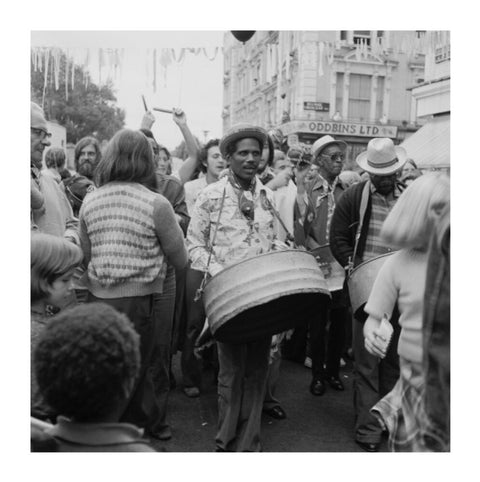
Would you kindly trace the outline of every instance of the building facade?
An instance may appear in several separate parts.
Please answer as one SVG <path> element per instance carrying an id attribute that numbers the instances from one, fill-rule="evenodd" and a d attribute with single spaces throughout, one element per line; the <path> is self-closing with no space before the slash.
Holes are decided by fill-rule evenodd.
<path id="1" fill-rule="evenodd" d="M 266 128 L 280 127 L 290 145 L 300 142 L 310 144 L 323 135 L 329 134 L 341 138 L 348 143 L 347 164 L 353 164 L 357 154 L 365 149 L 369 140 L 374 137 L 391 137 L 397 145 L 418 129 L 423 121 L 417 115 L 410 88 L 425 81 L 424 32 L 414 31 L 257 31 L 251 40 L 243 44 L 227 32 L 224 39 L 224 71 L 223 124 L 224 130 L 239 122 L 251 122 Z"/>
<path id="2" fill-rule="evenodd" d="M 402 144 L 421 169 L 450 171 L 450 165 L 450 31 L 428 31 L 427 36 L 427 47 L 425 65 L 425 80 L 411 89 L 414 104 L 415 114 L 420 121 L 426 124 Z"/>

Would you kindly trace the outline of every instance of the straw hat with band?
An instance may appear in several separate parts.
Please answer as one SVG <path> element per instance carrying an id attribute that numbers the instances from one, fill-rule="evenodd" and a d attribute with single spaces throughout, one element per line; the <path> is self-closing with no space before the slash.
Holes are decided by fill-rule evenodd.
<path id="1" fill-rule="evenodd" d="M 365 171 L 373 175 L 386 176 L 392 175 L 401 169 L 407 161 L 407 154 L 405 149 L 399 146 L 394 146 L 393 141 L 389 138 L 375 138 L 370 140 L 367 146 L 367 150 L 359 154 L 356 159 L 357 164 Z"/>
<path id="2" fill-rule="evenodd" d="M 222 138 L 220 142 L 219 148 L 221 153 L 225 159 L 227 155 L 226 151 L 228 145 L 241 139 L 248 138 L 254 138 L 258 140 L 262 149 L 267 141 L 267 132 L 263 128 L 255 126 L 250 124 L 242 123 L 231 127 L 227 132 Z"/>
<path id="3" fill-rule="evenodd" d="M 335 144 L 339 145 L 343 149 L 347 149 L 347 144 L 343 141 L 334 139 L 331 135 L 325 135 L 320 138 L 316 140 L 311 149 L 312 155 L 314 160 L 318 156 L 323 149 L 330 145 Z"/>

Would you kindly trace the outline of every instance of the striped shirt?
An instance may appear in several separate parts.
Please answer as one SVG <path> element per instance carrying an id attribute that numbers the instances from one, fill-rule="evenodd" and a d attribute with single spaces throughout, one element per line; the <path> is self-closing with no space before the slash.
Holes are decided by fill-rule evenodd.
<path id="1" fill-rule="evenodd" d="M 81 243 L 88 266 L 88 288 L 96 297 L 109 298 L 132 296 L 141 296 L 154 293 L 161 293 L 166 272 L 165 254 L 173 264 L 181 268 L 186 261 L 186 252 L 183 240 L 183 234 L 175 218 L 173 210 L 166 198 L 150 191 L 139 183 L 111 182 L 86 195 L 80 213 L 80 231 Z"/>
<path id="2" fill-rule="evenodd" d="M 401 193 L 396 186 L 394 192 L 386 196 L 384 196 L 377 191 L 374 185 L 370 181 L 371 201 L 372 206 L 371 210 L 370 221 L 363 256 L 363 261 L 374 258 L 393 250 L 381 239 L 380 234 L 383 223 L 396 202 Z"/>

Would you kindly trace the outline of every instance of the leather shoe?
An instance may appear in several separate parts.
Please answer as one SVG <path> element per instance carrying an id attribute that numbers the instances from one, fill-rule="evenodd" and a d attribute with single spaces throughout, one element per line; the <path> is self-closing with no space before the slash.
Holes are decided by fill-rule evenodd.
<path id="1" fill-rule="evenodd" d="M 313 395 L 318 396 L 320 396 L 324 394 L 326 389 L 326 386 L 323 380 L 319 379 L 315 379 L 311 382 L 310 387 L 310 391 Z"/>
<path id="2" fill-rule="evenodd" d="M 378 452 L 380 444 L 379 443 L 375 443 L 363 442 L 356 440 L 355 442 L 364 450 L 368 452 Z"/>
<path id="3" fill-rule="evenodd" d="M 286 414 L 284 410 L 279 406 L 274 406 L 274 407 L 266 409 L 262 409 L 264 410 L 262 411 L 273 418 L 280 420 L 280 419 L 284 419 L 286 418 Z"/>
<path id="4" fill-rule="evenodd" d="M 198 387 L 193 386 L 191 387 L 184 387 L 183 392 L 184 390 L 185 395 L 190 398 L 195 398 L 199 396 L 200 394 Z"/>
<path id="5" fill-rule="evenodd" d="M 159 430 L 153 430 L 147 429 L 145 430 L 146 434 L 147 435 L 151 438 L 152 438 L 163 441 L 170 440 L 172 437 L 172 432 L 170 427 L 166 426 Z"/>
<path id="6" fill-rule="evenodd" d="M 337 377 L 331 376 L 333 377 L 329 377 L 327 380 L 330 386 L 335 390 L 340 391 L 344 391 L 344 386 L 340 379 Z"/>

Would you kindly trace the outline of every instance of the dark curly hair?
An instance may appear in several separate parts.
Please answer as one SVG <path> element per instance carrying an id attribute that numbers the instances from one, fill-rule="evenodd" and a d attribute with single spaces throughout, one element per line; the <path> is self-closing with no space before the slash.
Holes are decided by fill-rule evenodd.
<path id="1" fill-rule="evenodd" d="M 78 422 L 99 422 L 112 413 L 129 397 L 140 369 L 139 336 L 126 316 L 105 303 L 88 303 L 63 311 L 49 321 L 41 335 L 34 353 L 34 365 L 40 393 L 53 410 Z"/>

